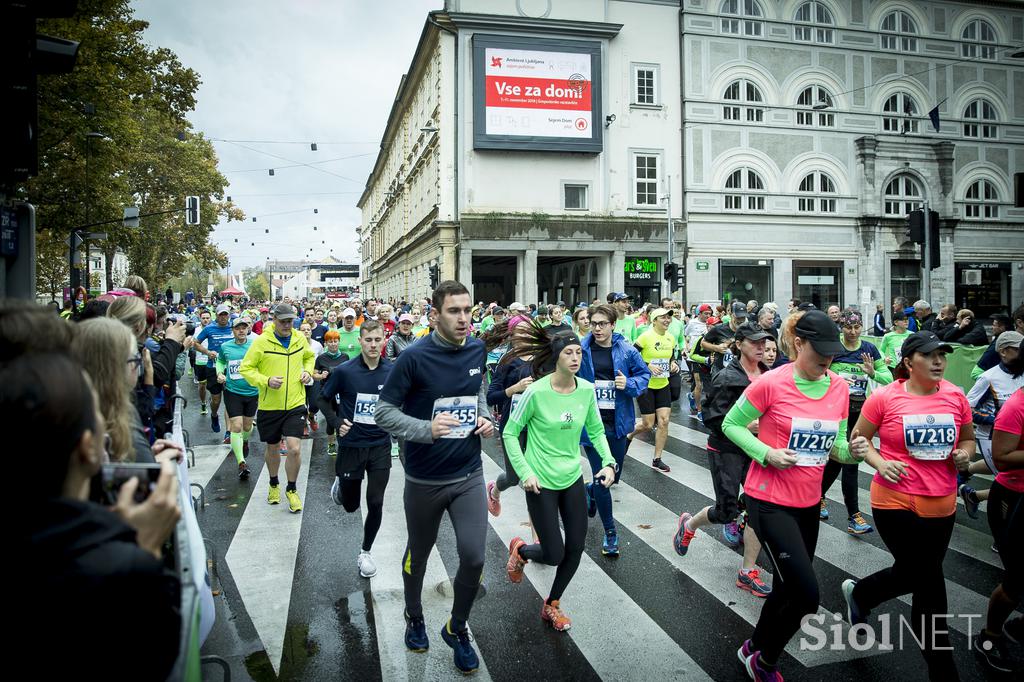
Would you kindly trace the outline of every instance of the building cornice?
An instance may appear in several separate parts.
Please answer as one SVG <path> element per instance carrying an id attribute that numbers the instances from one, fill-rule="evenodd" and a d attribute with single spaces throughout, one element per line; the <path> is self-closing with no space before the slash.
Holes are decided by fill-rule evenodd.
<path id="1" fill-rule="evenodd" d="M 614 38 L 622 28 L 624 24 L 556 19 L 537 18 L 501 15 L 492 15 L 449 12 L 446 17 L 453 27 L 459 30 L 492 30 L 537 33 L 544 34 L 554 34 L 564 37 L 569 36 L 583 38 L 600 38 L 607 39 Z M 442 16 L 436 18 L 441 22 Z"/>

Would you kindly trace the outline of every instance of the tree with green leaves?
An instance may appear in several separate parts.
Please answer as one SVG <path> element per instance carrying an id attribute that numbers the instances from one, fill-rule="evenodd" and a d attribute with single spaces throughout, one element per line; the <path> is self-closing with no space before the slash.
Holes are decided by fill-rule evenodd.
<path id="1" fill-rule="evenodd" d="M 262 268 L 247 268 L 243 270 L 243 280 L 247 295 L 252 299 L 266 300 L 269 299 L 269 292 L 266 278 L 266 274 Z"/>
<path id="2" fill-rule="evenodd" d="M 68 74 L 39 77 L 39 175 L 18 188 L 19 197 L 36 205 L 39 240 L 37 271 L 39 289 L 52 292 L 58 279 L 67 282 L 67 251 L 57 248 L 77 226 L 111 220 L 116 221 L 92 229 L 108 234 L 101 244 L 107 266 L 106 289 L 114 287 L 112 262 L 118 248 L 128 256 L 132 273 L 141 275 L 154 291 L 162 290 L 169 281 L 183 273 L 190 258 L 208 270 L 225 266 L 228 257 L 209 242 L 209 234 L 220 220 L 242 220 L 245 214 L 223 197 L 227 181 L 217 169 L 217 158 L 210 140 L 194 132 L 185 115 L 195 107 L 200 74 L 184 66 L 170 49 L 146 46 L 142 35 L 148 24 L 134 17 L 129 0 L 81 0 L 76 17 L 39 20 L 38 31 L 81 42 L 76 68 Z M 183 211 L 187 195 L 201 196 L 200 225 L 186 225 Z M 126 228 L 119 221 L 124 207 L 135 205 L 144 216 L 138 229 Z"/>

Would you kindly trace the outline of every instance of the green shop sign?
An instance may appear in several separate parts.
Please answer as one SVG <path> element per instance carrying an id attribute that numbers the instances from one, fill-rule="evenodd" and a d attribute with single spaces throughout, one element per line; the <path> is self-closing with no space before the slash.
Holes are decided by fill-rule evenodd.
<path id="1" fill-rule="evenodd" d="M 696 261 L 696 271 L 709 271 L 709 261 Z"/>
<path id="2" fill-rule="evenodd" d="M 624 267 L 625 279 L 627 283 L 644 283 L 657 284 L 659 277 L 660 258 L 629 257 L 625 259 Z"/>

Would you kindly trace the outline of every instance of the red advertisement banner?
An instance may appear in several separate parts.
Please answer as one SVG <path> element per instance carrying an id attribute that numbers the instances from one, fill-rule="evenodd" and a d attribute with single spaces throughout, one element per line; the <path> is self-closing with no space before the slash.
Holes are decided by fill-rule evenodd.
<path id="1" fill-rule="evenodd" d="M 487 75 L 486 80 L 486 94 L 485 103 L 487 107 L 550 109 L 556 110 L 591 111 L 590 81 L 575 80 L 497 76 Z"/>

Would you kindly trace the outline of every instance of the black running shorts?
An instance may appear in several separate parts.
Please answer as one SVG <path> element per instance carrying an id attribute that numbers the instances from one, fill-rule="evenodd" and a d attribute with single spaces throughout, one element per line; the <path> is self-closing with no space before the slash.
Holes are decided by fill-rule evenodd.
<path id="1" fill-rule="evenodd" d="M 225 387 L 223 401 L 229 418 L 242 417 L 247 417 L 251 418 L 256 415 L 258 404 L 258 395 L 247 396 L 235 393 Z"/>
<path id="2" fill-rule="evenodd" d="M 336 459 L 336 474 L 342 481 L 349 480 L 362 480 L 365 471 L 388 470 L 392 468 L 391 447 L 390 442 L 383 445 L 364 448 L 339 447 Z"/>
<path id="3" fill-rule="evenodd" d="M 217 376 L 216 362 L 212 361 L 207 366 L 207 379 L 206 383 L 208 392 L 212 395 L 219 395 L 224 389 L 224 384 L 219 383 Z"/>
<path id="4" fill-rule="evenodd" d="M 278 443 L 285 437 L 302 438 L 307 424 L 306 419 L 307 415 L 305 405 L 289 410 L 259 410 L 258 428 L 260 435 L 260 440 L 265 443 Z"/>
<path id="5" fill-rule="evenodd" d="M 671 387 L 667 385 L 659 389 L 655 389 L 647 388 L 637 399 L 638 406 L 642 415 L 646 415 L 655 414 L 657 409 L 671 407 Z"/>

